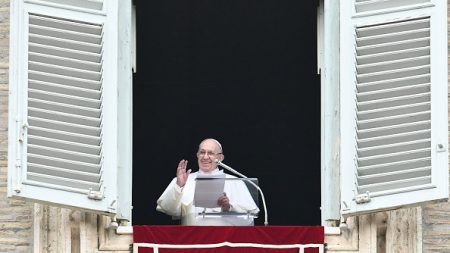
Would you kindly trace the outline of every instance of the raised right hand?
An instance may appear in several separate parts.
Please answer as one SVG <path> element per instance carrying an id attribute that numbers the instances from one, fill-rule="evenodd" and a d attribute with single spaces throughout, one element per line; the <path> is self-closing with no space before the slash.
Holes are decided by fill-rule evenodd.
<path id="1" fill-rule="evenodd" d="M 176 176 L 177 176 L 177 180 L 176 182 L 178 186 L 183 187 L 186 183 L 188 177 L 191 171 L 191 169 L 187 170 L 187 165 L 188 161 L 183 159 L 178 164 Z"/>

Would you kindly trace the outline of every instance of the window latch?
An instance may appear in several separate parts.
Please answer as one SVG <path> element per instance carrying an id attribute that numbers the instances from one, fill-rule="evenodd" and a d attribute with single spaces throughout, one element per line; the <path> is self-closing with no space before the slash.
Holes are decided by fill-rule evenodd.
<path id="1" fill-rule="evenodd" d="M 102 192 L 98 191 L 93 191 L 90 189 L 89 188 L 88 196 L 86 196 L 90 199 L 97 200 L 102 200 L 104 198 L 104 194 Z"/>
<path id="2" fill-rule="evenodd" d="M 367 191 L 366 193 L 360 194 L 355 197 L 355 201 L 357 204 L 361 204 L 370 202 L 371 200 L 370 196 L 370 192 Z"/>
<path id="3" fill-rule="evenodd" d="M 444 144 L 439 143 L 438 145 L 437 143 L 437 146 L 436 151 L 439 152 L 445 152 L 446 150 L 446 148 Z"/>

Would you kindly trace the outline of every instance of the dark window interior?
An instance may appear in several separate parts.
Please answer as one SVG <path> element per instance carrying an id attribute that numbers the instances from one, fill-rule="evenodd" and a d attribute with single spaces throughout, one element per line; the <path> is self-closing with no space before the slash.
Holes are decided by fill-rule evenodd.
<path id="1" fill-rule="evenodd" d="M 218 139 L 224 147 L 225 158 L 224 162 L 249 177 L 257 177 L 266 197 L 270 225 L 320 225 L 320 77 L 317 73 L 317 32 L 316 17 L 318 1 L 278 0 L 140 0 L 135 2 L 137 9 L 137 72 L 134 76 L 133 193 L 133 224 L 178 224 L 170 217 L 155 210 L 157 199 L 175 175 L 177 165 L 180 159 L 189 159 L 189 169 L 197 170 L 196 150 L 201 140 L 210 137 Z M 255 224 L 262 225 L 264 220 L 262 212 Z"/>

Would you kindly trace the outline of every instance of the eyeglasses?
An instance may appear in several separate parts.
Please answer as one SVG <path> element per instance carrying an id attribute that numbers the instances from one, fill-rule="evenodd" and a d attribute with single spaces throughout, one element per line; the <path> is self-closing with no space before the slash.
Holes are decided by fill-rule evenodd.
<path id="1" fill-rule="evenodd" d="M 221 154 L 223 153 L 215 153 L 211 151 L 209 151 L 201 150 L 197 152 L 197 156 L 200 157 L 202 157 L 206 155 L 209 157 L 216 156 Z"/>

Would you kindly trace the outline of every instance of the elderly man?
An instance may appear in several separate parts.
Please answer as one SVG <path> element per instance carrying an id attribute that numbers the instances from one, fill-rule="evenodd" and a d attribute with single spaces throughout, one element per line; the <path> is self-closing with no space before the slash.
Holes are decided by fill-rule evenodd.
<path id="1" fill-rule="evenodd" d="M 259 210 L 244 183 L 239 181 L 225 181 L 224 194 L 217 199 L 218 208 L 207 208 L 195 207 L 193 203 L 196 181 L 197 176 L 211 176 L 223 174 L 223 171 L 217 168 L 216 160 L 223 161 L 224 156 L 221 144 L 215 139 L 207 138 L 200 143 L 197 155 L 199 171 L 191 173 L 191 169 L 187 169 L 188 160 L 181 160 L 178 165 L 176 176 L 171 182 L 157 201 L 157 210 L 163 212 L 176 218 L 181 218 L 182 224 L 187 225 L 253 225 L 253 219 L 251 215 L 202 215 L 201 212 L 224 214 L 224 212 L 246 213 L 257 214 Z M 236 177 L 226 174 L 227 179 Z"/>

